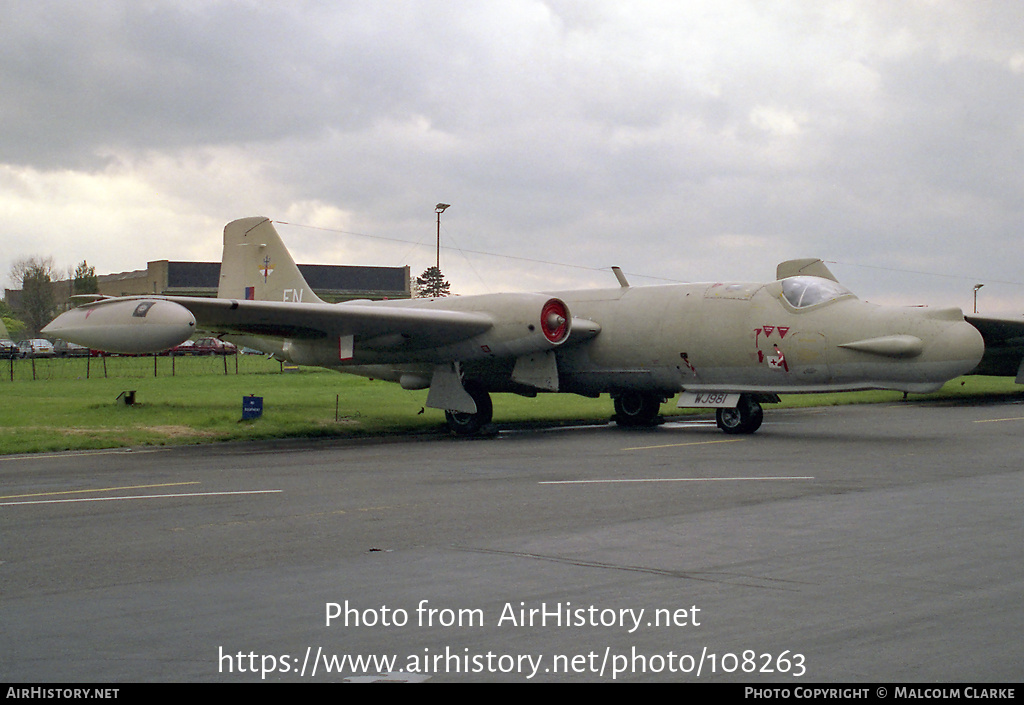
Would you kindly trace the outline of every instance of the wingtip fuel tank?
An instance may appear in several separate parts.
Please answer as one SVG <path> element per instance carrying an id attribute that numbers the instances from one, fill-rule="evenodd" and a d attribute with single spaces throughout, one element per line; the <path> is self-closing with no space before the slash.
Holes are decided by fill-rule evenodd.
<path id="1" fill-rule="evenodd" d="M 85 346 L 110 352 L 130 354 L 158 352 L 175 346 L 188 339 L 196 330 L 195 316 L 186 308 L 171 301 L 156 299 L 133 298 L 108 300 L 70 310 L 59 316 L 41 331 L 46 335 L 63 339 Z"/>

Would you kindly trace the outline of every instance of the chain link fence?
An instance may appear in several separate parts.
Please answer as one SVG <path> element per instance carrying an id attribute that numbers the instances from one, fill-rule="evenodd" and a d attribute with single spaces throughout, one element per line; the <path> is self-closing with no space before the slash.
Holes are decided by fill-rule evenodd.
<path id="1" fill-rule="evenodd" d="M 33 380 L 37 381 L 79 379 L 138 379 L 152 377 L 229 375 L 250 374 L 278 374 L 294 368 L 263 355 L 233 355 L 191 356 L 151 355 L 139 356 L 92 356 L 53 358 L 7 358 L 0 361 L 0 382 Z"/>

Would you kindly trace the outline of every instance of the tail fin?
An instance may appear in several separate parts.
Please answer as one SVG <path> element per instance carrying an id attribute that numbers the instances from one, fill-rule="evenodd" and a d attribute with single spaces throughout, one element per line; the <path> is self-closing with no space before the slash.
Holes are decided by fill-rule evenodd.
<path id="1" fill-rule="evenodd" d="M 264 217 L 251 217 L 232 221 L 226 225 L 224 231 L 224 244 L 218 292 L 218 298 L 272 301 L 288 301 L 312 303 L 322 303 L 306 282 L 270 220 Z"/>

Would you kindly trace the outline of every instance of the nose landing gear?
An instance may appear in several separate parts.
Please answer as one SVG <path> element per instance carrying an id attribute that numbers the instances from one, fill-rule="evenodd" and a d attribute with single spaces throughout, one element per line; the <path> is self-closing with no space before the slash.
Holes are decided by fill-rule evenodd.
<path id="1" fill-rule="evenodd" d="M 716 414 L 717 427 L 727 434 L 752 434 L 761 426 L 763 419 L 763 411 L 761 405 L 748 394 L 742 394 L 736 408 L 718 408 Z"/>

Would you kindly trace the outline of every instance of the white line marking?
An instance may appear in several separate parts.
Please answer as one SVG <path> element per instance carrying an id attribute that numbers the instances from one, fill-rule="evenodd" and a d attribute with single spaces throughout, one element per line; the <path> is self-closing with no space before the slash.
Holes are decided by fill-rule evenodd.
<path id="1" fill-rule="evenodd" d="M 284 490 L 275 490 L 210 492 L 151 495 L 121 496 L 90 498 L 83 498 L 52 500 L 38 500 L 0 503 L 0 506 L 7 506 L 41 504 L 106 501 L 163 498 L 193 497 L 258 494 L 280 493 Z"/>

